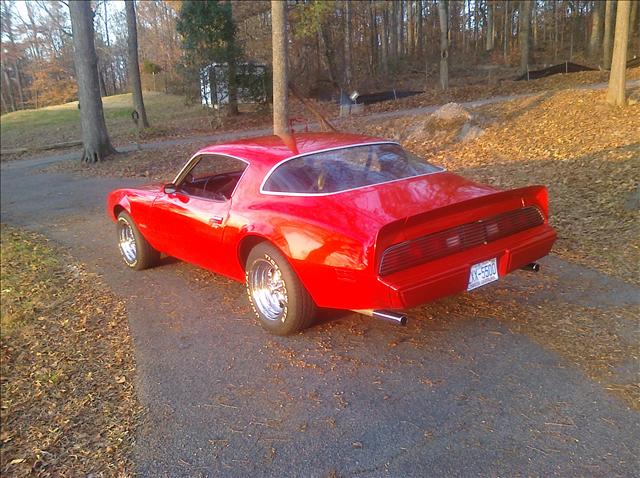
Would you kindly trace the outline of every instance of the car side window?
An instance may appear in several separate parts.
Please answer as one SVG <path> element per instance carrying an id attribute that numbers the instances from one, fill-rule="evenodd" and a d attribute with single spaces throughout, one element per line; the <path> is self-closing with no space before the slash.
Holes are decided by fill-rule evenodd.
<path id="1" fill-rule="evenodd" d="M 244 161 L 231 157 L 219 155 L 209 155 L 205 154 L 200 156 L 198 160 L 183 178 L 178 186 L 177 190 L 187 195 L 219 201 L 225 201 L 229 199 L 235 188 L 247 165 Z"/>

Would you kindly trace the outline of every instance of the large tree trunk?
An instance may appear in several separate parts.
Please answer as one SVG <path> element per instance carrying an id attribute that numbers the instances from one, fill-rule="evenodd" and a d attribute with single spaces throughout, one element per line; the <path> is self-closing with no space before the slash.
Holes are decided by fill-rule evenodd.
<path id="1" fill-rule="evenodd" d="M 440 85 L 443 90 L 448 90 L 448 66 L 449 48 L 448 33 L 449 29 L 448 14 L 448 5 L 446 1 L 440 0 L 438 3 L 438 9 L 440 28 Z"/>
<path id="2" fill-rule="evenodd" d="M 103 160 L 111 154 L 115 153 L 108 136 L 100 93 L 100 86 L 97 67 L 97 57 L 94 42 L 94 34 L 93 15 L 90 2 L 70 2 L 69 6 L 73 36 L 74 50 L 74 61 L 78 85 L 79 101 L 84 151 L 82 157 L 82 161 L 92 163 Z"/>
<path id="3" fill-rule="evenodd" d="M 611 65 L 611 58 L 613 42 L 615 10 L 616 4 L 615 0 L 606 0 L 604 33 L 603 46 L 603 63 L 602 67 L 605 69 L 609 69 Z"/>
<path id="4" fill-rule="evenodd" d="M 589 55 L 595 56 L 600 50 L 602 42 L 603 14 L 603 9 L 604 3 L 600 1 L 595 1 L 593 6 L 592 15 L 592 22 L 589 43 Z"/>
<path id="5" fill-rule="evenodd" d="M 620 106 L 624 106 L 626 102 L 625 93 L 625 77 L 626 69 L 629 25 L 631 5 L 630 0 L 618 0 L 615 30 L 615 39 L 613 49 L 613 55 L 607 95 L 607 102 L 613 105 Z"/>
<path id="6" fill-rule="evenodd" d="M 143 99 L 140 73 L 139 68 L 137 30 L 135 4 L 133 0 L 129 0 L 125 2 L 125 7 L 128 37 L 127 40 L 129 76 L 129 81 L 131 88 L 134 108 L 138 115 L 137 124 L 140 130 L 149 127 L 149 123 L 147 117 Z"/>
<path id="7" fill-rule="evenodd" d="M 487 2 L 487 17 L 486 32 L 486 36 L 485 51 L 492 51 L 494 47 L 494 17 L 493 12 L 494 14 L 493 6 L 494 8 L 493 2 Z"/>
<path id="8" fill-rule="evenodd" d="M 522 74 L 526 73 L 528 69 L 530 50 L 530 41 L 531 19 L 532 10 L 533 6 L 533 2 L 529 0 L 521 0 L 520 5 L 520 21 L 519 38 L 521 58 L 520 61 L 520 73 Z"/>
<path id="9" fill-rule="evenodd" d="M 286 3 L 279 0 L 272 0 L 271 4 L 272 12 L 272 39 L 273 61 L 273 126 L 275 135 L 284 135 L 288 134 L 288 65 L 287 40 L 287 30 Z"/>

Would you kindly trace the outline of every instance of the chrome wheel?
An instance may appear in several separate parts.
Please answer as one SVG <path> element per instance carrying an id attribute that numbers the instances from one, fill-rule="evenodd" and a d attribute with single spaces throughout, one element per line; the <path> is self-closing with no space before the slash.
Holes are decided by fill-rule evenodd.
<path id="1" fill-rule="evenodd" d="M 268 320 L 273 321 L 286 318 L 283 314 L 287 307 L 288 300 L 286 286 L 283 279 L 281 270 L 275 263 L 264 258 L 260 258 L 254 262 L 248 275 L 248 287 L 253 303 L 260 313 Z"/>
<path id="2" fill-rule="evenodd" d="M 136 242 L 133 230 L 129 222 L 122 218 L 120 218 L 118 222 L 119 226 L 118 231 L 118 240 L 121 253 L 125 261 L 130 265 L 135 264 L 137 257 L 137 251 Z"/>

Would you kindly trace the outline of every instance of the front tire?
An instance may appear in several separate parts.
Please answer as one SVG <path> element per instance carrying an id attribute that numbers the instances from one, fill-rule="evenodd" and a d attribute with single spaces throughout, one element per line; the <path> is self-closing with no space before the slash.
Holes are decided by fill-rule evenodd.
<path id="1" fill-rule="evenodd" d="M 290 335 L 310 326 L 313 322 L 316 314 L 316 307 L 313 300 L 295 273 L 287 260 L 281 252 L 268 243 L 260 243 L 251 250 L 246 263 L 245 272 L 245 280 L 248 297 L 254 311 L 262 327 L 271 333 L 277 335 Z"/>
<path id="2" fill-rule="evenodd" d="M 118 214 L 117 221 L 118 246 L 122 257 L 126 265 L 130 268 L 136 270 L 142 270 L 156 265 L 160 257 L 160 253 L 151 246 L 141 234 L 131 217 L 125 210 Z"/>

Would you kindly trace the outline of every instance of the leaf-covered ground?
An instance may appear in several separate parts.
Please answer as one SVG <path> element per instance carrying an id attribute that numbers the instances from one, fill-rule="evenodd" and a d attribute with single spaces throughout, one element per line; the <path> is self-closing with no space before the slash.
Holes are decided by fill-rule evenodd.
<path id="1" fill-rule="evenodd" d="M 397 100 L 378 103 L 367 107 L 366 112 L 387 111 L 428 106 L 452 102 L 464 102 L 498 96 L 505 96 L 539 92 L 544 91 L 556 91 L 574 88 L 578 86 L 607 82 L 609 77 L 609 71 L 586 71 L 573 73 L 555 75 L 531 81 L 515 81 L 511 79 L 503 80 L 487 78 L 467 84 L 458 84 L 443 92 L 436 87 L 421 94 Z M 628 81 L 640 79 L 640 68 L 627 69 L 626 77 Z"/>
<path id="2" fill-rule="evenodd" d="M 2 256 L 1 317 L 1 444 L 0 473 L 4 476 L 58 477 L 63 476 L 131 476 L 132 466 L 129 457 L 135 427 L 141 412 L 133 385 L 135 367 L 124 304 L 111 294 L 95 275 L 87 273 L 64 252 L 51 245 L 43 237 L 2 225 L 1 237 Z"/>

